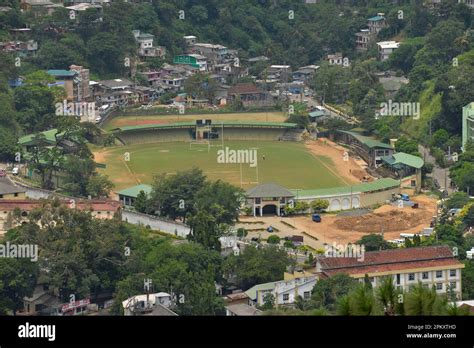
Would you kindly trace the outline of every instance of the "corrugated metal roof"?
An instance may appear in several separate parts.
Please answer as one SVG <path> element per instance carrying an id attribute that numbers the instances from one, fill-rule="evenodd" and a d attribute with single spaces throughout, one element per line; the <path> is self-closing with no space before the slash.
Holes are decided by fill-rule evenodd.
<path id="1" fill-rule="evenodd" d="M 292 128 L 296 128 L 297 124 L 293 123 L 275 122 L 260 122 L 238 121 L 216 121 L 216 123 L 211 124 L 215 127 L 218 127 L 222 124 L 229 127 L 246 126 L 244 127 L 253 126 L 263 127 L 268 126 L 273 127 Z M 196 125 L 196 121 L 189 121 L 187 122 L 180 122 L 164 124 L 153 124 L 134 126 L 130 126 L 120 127 L 113 130 L 115 131 L 127 131 L 136 130 L 159 129 L 173 128 L 186 127 L 193 127 Z M 202 116 L 205 118 L 205 115 Z"/>
<path id="2" fill-rule="evenodd" d="M 53 70 L 48 70 L 47 73 L 53 76 L 74 76 L 78 73 L 77 72 L 68 70 L 60 69 L 51 69 Z"/>
<path id="3" fill-rule="evenodd" d="M 119 195 L 122 195 L 130 197 L 136 198 L 141 191 L 144 191 L 147 195 L 151 193 L 152 191 L 152 186 L 145 184 L 142 184 L 131 187 L 130 187 L 118 192 Z"/>
<path id="4" fill-rule="evenodd" d="M 257 291 L 266 290 L 272 290 L 274 289 L 277 282 L 277 281 L 273 282 L 266 283 L 260 284 L 258 284 L 247 290 L 245 293 L 250 299 L 255 300 L 256 300 L 257 296 Z"/>
<path id="5" fill-rule="evenodd" d="M 318 197 L 331 196 L 341 194 L 349 194 L 352 192 L 353 194 L 370 192 L 382 190 L 397 187 L 400 185 L 399 181 L 391 178 L 384 178 L 371 182 L 358 184 L 350 186 L 344 186 L 331 188 L 321 189 L 297 190 L 289 190 L 294 193 L 296 197 L 300 198 L 309 197 Z"/>
<path id="6" fill-rule="evenodd" d="M 356 132 L 352 131 L 337 130 L 339 131 L 337 132 L 348 134 L 352 136 L 357 139 L 357 140 L 370 148 L 377 148 L 375 147 L 390 149 L 392 148 L 389 144 L 383 143 L 379 141 L 374 138 L 366 136 L 364 136 Z"/>
<path id="7" fill-rule="evenodd" d="M 385 17 L 377 15 L 377 16 L 372 17 L 367 20 L 369 21 L 377 21 L 384 20 L 385 18 Z"/>
<path id="8" fill-rule="evenodd" d="M 403 164 L 414 168 L 420 169 L 424 164 L 424 162 L 422 158 L 409 154 L 401 152 L 397 152 L 399 153 L 396 153 L 391 156 L 387 156 L 382 158 L 385 162 L 392 166 L 395 166 L 399 164 Z"/>

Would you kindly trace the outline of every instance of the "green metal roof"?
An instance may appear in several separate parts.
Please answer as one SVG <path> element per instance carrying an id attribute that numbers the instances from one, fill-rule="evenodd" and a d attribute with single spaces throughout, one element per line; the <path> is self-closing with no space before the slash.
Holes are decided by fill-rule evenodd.
<path id="1" fill-rule="evenodd" d="M 20 138 L 19 138 L 18 142 L 19 144 L 24 146 L 29 145 L 33 145 L 34 143 L 33 139 L 40 133 L 35 133 L 33 134 L 26 135 Z M 56 139 L 55 136 L 57 132 L 57 129 L 52 129 L 47 131 L 41 132 L 45 137 L 45 139 L 48 143 L 52 143 L 52 144 L 56 143 Z"/>
<path id="2" fill-rule="evenodd" d="M 257 291 L 266 290 L 272 290 L 275 288 L 275 284 L 278 282 L 268 282 L 270 283 L 265 283 L 256 285 L 246 291 L 245 292 L 245 293 L 250 299 L 255 300 L 256 300 L 257 296 Z"/>
<path id="3" fill-rule="evenodd" d="M 371 21 L 379 21 L 385 19 L 383 16 L 377 16 L 379 15 L 372 17 L 367 20 Z"/>
<path id="4" fill-rule="evenodd" d="M 55 69 L 51 70 L 48 70 L 47 73 L 53 76 L 75 76 L 77 73 L 74 71 L 59 69 Z"/>
<path id="5" fill-rule="evenodd" d="M 358 140 L 358 141 L 367 146 L 370 148 L 380 148 L 391 149 L 392 147 L 388 144 L 379 141 L 372 137 L 364 136 L 359 133 L 352 131 L 348 131 L 338 130 L 338 132 L 348 134 L 352 136 Z"/>
<path id="6" fill-rule="evenodd" d="M 141 39 L 147 39 L 154 38 L 154 35 L 147 33 L 142 33 L 136 38 Z"/>
<path id="7" fill-rule="evenodd" d="M 263 127 L 268 126 L 273 127 L 292 128 L 296 128 L 297 124 L 293 123 L 277 122 L 260 122 L 238 121 L 217 121 L 211 125 L 218 128 L 222 124 L 228 127 L 235 127 L 242 126 L 247 127 L 254 126 Z M 187 127 L 196 127 L 196 121 L 189 121 L 187 122 L 180 122 L 164 124 L 151 124 L 146 125 L 130 126 L 120 127 L 113 130 L 122 132 L 125 131 L 141 130 L 156 129 L 161 129 Z"/>
<path id="8" fill-rule="evenodd" d="M 131 187 L 130 187 L 118 192 L 119 195 L 127 196 L 129 197 L 136 198 L 141 191 L 144 191 L 148 196 L 152 191 L 152 187 L 149 185 L 145 184 L 142 184 Z"/>
<path id="9" fill-rule="evenodd" d="M 400 164 L 419 169 L 424 165 L 424 163 L 423 159 L 417 156 L 416 156 L 401 152 L 399 152 L 389 156 L 383 157 L 382 160 L 392 166 L 396 166 Z"/>
<path id="10" fill-rule="evenodd" d="M 331 188 L 321 189 L 295 190 L 290 190 L 297 198 L 308 197 L 316 197 L 331 196 L 341 194 L 349 194 L 352 192 L 353 194 L 370 192 L 382 190 L 392 188 L 398 187 L 401 183 L 399 181 L 391 178 L 384 178 L 371 182 L 358 184 L 350 186 L 344 186 Z"/>
<path id="11" fill-rule="evenodd" d="M 312 111 L 314 112 L 310 112 L 309 115 L 311 117 L 321 117 L 326 116 L 326 113 L 323 111 Z"/>

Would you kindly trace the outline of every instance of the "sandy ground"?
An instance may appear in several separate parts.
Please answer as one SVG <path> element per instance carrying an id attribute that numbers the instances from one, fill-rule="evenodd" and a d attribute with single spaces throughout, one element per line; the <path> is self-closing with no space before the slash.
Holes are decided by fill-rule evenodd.
<path id="1" fill-rule="evenodd" d="M 366 165 L 364 161 L 355 159 L 355 158 L 349 156 L 346 161 L 344 158 L 344 154 L 347 150 L 343 147 L 325 138 L 321 138 L 313 141 L 307 141 L 305 145 L 313 154 L 327 156 L 331 159 L 336 169 L 335 172 L 340 177 L 348 184 L 360 183 L 363 177 L 369 177 L 369 182 L 371 178 L 365 169 Z"/>
<path id="2" fill-rule="evenodd" d="M 370 213 L 359 216 L 347 216 L 343 217 L 331 214 L 323 215 L 321 223 L 313 223 L 309 217 L 300 217 L 288 218 L 294 226 L 330 244 L 334 242 L 339 243 L 343 243 L 355 242 L 365 235 L 372 233 L 380 233 L 383 231 L 385 240 L 400 239 L 400 233 L 420 233 L 425 227 L 429 227 L 432 218 L 436 213 L 436 199 L 428 197 L 424 195 L 420 195 L 411 199 L 415 202 L 419 204 L 419 208 L 415 209 L 408 207 L 399 208 L 393 205 L 384 205 Z"/>
<path id="3" fill-rule="evenodd" d="M 411 199 L 419 204 L 419 209 L 408 207 L 399 208 L 393 205 L 384 205 L 371 212 L 358 216 L 338 216 L 334 214 L 322 214 L 322 223 L 314 223 L 309 216 L 287 217 L 249 217 L 241 218 L 242 222 L 260 221 L 264 224 L 249 224 L 241 223 L 236 226 L 248 229 L 261 228 L 265 229 L 270 225 L 280 230 L 279 232 L 269 233 L 265 231 L 249 232 L 248 237 L 259 237 L 266 238 L 273 233 L 281 237 L 289 235 L 304 235 L 304 244 L 317 248 L 324 248 L 324 243 L 333 244 L 333 243 L 342 244 L 353 243 L 368 234 L 384 232 L 385 240 L 400 239 L 400 233 L 418 233 L 430 225 L 431 219 L 436 213 L 436 199 L 425 195 L 420 195 Z M 280 221 L 284 221 L 297 228 L 291 229 Z M 317 241 L 302 233 L 302 231 L 318 239 Z"/>
<path id="4" fill-rule="evenodd" d="M 235 228 L 245 228 L 248 232 L 247 238 L 258 237 L 265 239 L 272 235 L 277 235 L 282 239 L 286 236 L 291 236 L 296 235 L 304 237 L 304 244 L 316 249 L 324 249 L 323 241 L 313 239 L 303 234 L 303 230 L 296 228 L 290 218 L 283 218 L 275 216 L 267 216 L 263 217 L 240 217 L 240 221 L 236 224 Z M 270 233 L 265 230 L 269 225 L 279 230 L 274 232 Z M 294 229 L 282 222 L 282 221 L 291 224 L 295 227 Z M 252 231 L 252 229 L 264 229 L 264 231 Z M 249 223 L 250 222 L 263 222 L 263 224 Z M 309 220 L 309 217 L 305 218 Z"/>

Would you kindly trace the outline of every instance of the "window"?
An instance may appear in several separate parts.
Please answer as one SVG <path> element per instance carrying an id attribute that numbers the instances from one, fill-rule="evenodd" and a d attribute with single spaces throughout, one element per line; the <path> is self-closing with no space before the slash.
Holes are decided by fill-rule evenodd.
<path id="1" fill-rule="evenodd" d="M 396 284 L 399 285 L 400 283 L 400 274 L 397 274 L 396 277 Z"/>
<path id="2" fill-rule="evenodd" d="M 457 285 L 457 283 L 455 282 L 450 282 L 450 288 L 454 290 L 456 289 Z"/>
<path id="3" fill-rule="evenodd" d="M 436 278 L 442 278 L 443 274 L 442 275 L 442 271 L 436 271 Z"/>
<path id="4" fill-rule="evenodd" d="M 311 294 L 310 291 L 306 291 L 305 293 L 304 291 L 304 297 L 303 295 L 304 299 L 309 299 Z"/>
<path id="5" fill-rule="evenodd" d="M 450 273 L 450 277 L 456 277 L 456 270 L 455 269 L 453 270 L 448 271 L 450 272 L 449 275 Z"/>
<path id="6" fill-rule="evenodd" d="M 260 204 L 261 202 L 261 198 L 256 198 L 255 201 L 256 204 Z"/>
<path id="7" fill-rule="evenodd" d="M 0 198 L 3 198 L 3 194 L 0 194 Z"/>
<path id="8" fill-rule="evenodd" d="M 436 283 L 436 290 L 443 290 L 443 283 Z"/>
<path id="9" fill-rule="evenodd" d="M 422 279 L 427 280 L 425 279 L 429 279 L 429 273 L 427 272 L 423 272 L 422 275 Z"/>
<path id="10" fill-rule="evenodd" d="M 283 294 L 283 301 L 289 301 L 289 294 Z"/>
<path id="11" fill-rule="evenodd" d="M 409 281 L 414 281 L 415 279 L 415 274 L 414 273 L 410 273 L 408 276 Z"/>
<path id="12" fill-rule="evenodd" d="M 14 193 L 14 197 L 18 197 L 18 193 Z"/>

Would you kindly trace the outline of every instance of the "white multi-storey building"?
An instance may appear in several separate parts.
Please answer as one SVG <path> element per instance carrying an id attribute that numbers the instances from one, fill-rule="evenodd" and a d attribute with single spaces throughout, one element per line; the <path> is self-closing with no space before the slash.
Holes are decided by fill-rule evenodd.
<path id="1" fill-rule="evenodd" d="M 389 57 L 393 52 L 395 50 L 399 48 L 400 44 L 399 42 L 391 41 L 383 41 L 377 43 L 378 47 L 379 55 L 379 59 L 380 61 L 384 61 L 388 59 Z"/>

